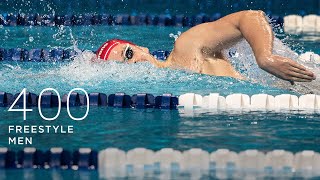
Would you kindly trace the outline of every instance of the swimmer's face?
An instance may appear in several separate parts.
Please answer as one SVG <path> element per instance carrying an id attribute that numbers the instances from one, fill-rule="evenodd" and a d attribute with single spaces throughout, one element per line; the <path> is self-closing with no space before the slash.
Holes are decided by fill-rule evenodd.
<path id="1" fill-rule="evenodd" d="M 148 48 L 130 44 L 119 44 L 115 47 L 114 47 L 109 55 L 108 60 L 113 60 L 121 62 L 134 63 L 144 61 L 146 61 L 146 56 L 149 55 L 150 55 L 149 50 Z"/>

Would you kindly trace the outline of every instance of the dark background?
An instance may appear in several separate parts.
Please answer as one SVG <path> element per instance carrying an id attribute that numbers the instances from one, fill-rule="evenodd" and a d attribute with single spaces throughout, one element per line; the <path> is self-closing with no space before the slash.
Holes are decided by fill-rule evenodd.
<path id="1" fill-rule="evenodd" d="M 320 0 L 0 0 L 0 13 L 32 13 L 49 14 L 54 12 L 56 14 L 69 14 L 92 13 L 108 13 L 112 14 L 121 13 L 127 13 L 131 14 L 138 13 L 146 13 L 155 14 L 164 13 L 189 15 L 194 14 L 204 13 L 208 14 L 219 13 L 223 15 L 242 10 L 253 9 L 263 10 L 269 14 L 278 15 L 298 14 L 302 15 L 309 14 L 320 14 Z"/>

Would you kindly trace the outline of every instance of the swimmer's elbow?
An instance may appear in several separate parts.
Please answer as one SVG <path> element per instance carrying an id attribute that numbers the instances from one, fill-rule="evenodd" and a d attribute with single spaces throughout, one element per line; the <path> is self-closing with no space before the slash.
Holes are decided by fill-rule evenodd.
<path id="1" fill-rule="evenodd" d="M 264 12 L 260 10 L 244 10 L 246 11 L 241 11 L 230 15 L 230 18 L 226 18 L 226 22 L 227 21 L 232 24 L 239 29 L 242 29 L 239 27 L 244 26 L 242 27 L 247 28 L 248 23 L 250 23 L 252 22 L 252 18 L 257 19 L 265 18 L 265 16 L 266 16 Z"/>
<path id="2" fill-rule="evenodd" d="M 268 65 L 267 61 L 263 60 L 258 60 L 256 61 L 258 66 L 258 67 L 264 70 L 267 70 L 268 69 Z"/>
<path id="3" fill-rule="evenodd" d="M 265 18 L 266 14 L 263 11 L 259 10 L 248 10 L 244 11 L 241 11 L 239 16 L 240 16 L 238 24 L 240 27 L 242 23 L 251 22 L 252 20 L 252 18 L 257 19 Z"/>
<path id="4" fill-rule="evenodd" d="M 250 17 L 248 18 L 254 17 L 256 18 L 263 17 L 263 18 L 267 15 L 263 12 L 265 11 L 257 10 L 246 10 L 248 11 L 244 11 L 243 16 L 243 18 L 247 18 Z"/>

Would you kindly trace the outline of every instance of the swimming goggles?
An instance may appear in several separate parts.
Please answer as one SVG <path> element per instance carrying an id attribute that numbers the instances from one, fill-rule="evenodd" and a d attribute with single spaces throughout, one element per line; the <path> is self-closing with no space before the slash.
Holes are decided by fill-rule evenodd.
<path id="1" fill-rule="evenodd" d="M 129 44 L 127 44 L 123 54 L 124 54 L 124 61 L 128 61 L 128 60 L 132 59 L 134 54 L 132 49 Z"/>

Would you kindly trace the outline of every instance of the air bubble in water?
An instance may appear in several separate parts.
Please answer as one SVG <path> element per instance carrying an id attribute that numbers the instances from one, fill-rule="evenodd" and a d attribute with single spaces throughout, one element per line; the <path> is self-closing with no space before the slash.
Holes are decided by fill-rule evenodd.
<path id="1" fill-rule="evenodd" d="M 170 33 L 169 36 L 170 38 L 174 38 L 175 40 L 176 41 L 181 34 L 180 30 L 179 32 L 178 30 L 177 34 Z"/>
<path id="2" fill-rule="evenodd" d="M 34 40 L 34 39 L 31 35 L 29 38 L 29 42 L 33 42 Z"/>

